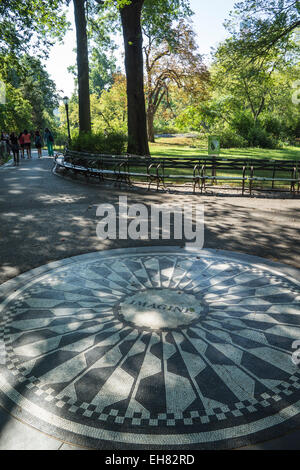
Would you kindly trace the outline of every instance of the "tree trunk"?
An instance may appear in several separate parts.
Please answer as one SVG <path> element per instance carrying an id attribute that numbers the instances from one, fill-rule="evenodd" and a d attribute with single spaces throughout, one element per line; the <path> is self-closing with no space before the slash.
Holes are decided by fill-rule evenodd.
<path id="1" fill-rule="evenodd" d="M 128 115 L 128 153 L 139 155 L 150 155 L 147 136 L 146 107 L 145 107 L 144 84 L 143 61 L 142 42 L 141 15 L 144 0 L 132 0 L 130 5 L 126 6 L 120 10 L 122 23 L 125 51 L 125 65 L 127 81 Z"/>
<path id="2" fill-rule="evenodd" d="M 149 142 L 154 143 L 155 143 L 154 126 L 154 112 L 151 108 L 151 106 L 148 106 L 147 115 L 147 120 L 148 138 Z"/>
<path id="3" fill-rule="evenodd" d="M 91 132 L 90 96 L 89 83 L 89 66 L 88 51 L 87 28 L 85 9 L 85 0 L 73 0 L 74 4 L 74 9 L 76 29 L 77 45 L 77 57 L 78 79 L 78 88 L 79 110 L 79 126 L 80 132 Z"/>

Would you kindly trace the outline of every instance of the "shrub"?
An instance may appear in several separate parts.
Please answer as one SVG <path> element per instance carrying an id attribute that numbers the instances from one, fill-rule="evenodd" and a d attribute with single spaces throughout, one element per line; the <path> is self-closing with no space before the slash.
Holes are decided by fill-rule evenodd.
<path id="1" fill-rule="evenodd" d="M 120 155 L 125 153 L 125 149 L 127 138 L 124 134 L 120 133 L 112 133 L 108 134 L 100 133 L 82 133 L 72 138 L 70 149 L 78 151 L 84 151 L 93 153 L 106 154 L 112 155 L 110 154 Z"/>
<path id="2" fill-rule="evenodd" d="M 280 137 L 283 131 L 283 127 L 282 124 L 278 118 L 273 116 L 266 116 L 263 121 L 263 127 L 267 132 L 268 134 L 272 135 L 275 139 L 279 140 Z"/>
<path id="3" fill-rule="evenodd" d="M 239 135 L 247 142 L 248 146 L 253 147 L 269 148 L 272 149 L 277 147 L 278 145 L 281 129 L 281 125 L 278 119 L 268 115 L 263 121 L 255 121 L 252 115 L 246 112 L 241 112 L 235 116 L 232 123 L 232 127 L 236 132 Z"/>
<path id="4" fill-rule="evenodd" d="M 246 140 L 248 140 L 248 137 L 249 129 L 255 126 L 255 123 L 253 118 L 252 115 L 246 112 L 240 112 L 235 115 L 233 119 L 231 124 L 232 128 L 235 132 Z"/>
<path id="5" fill-rule="evenodd" d="M 258 125 L 250 128 L 248 132 L 248 138 L 247 138 L 249 145 L 253 147 L 257 147 L 273 149 L 277 147 L 278 143 L 278 139 L 277 139 L 268 133 L 267 130 Z"/>
<path id="6" fill-rule="evenodd" d="M 225 129 L 221 134 L 221 148 L 242 148 L 247 147 L 247 141 L 241 136 L 234 131 L 230 129 Z"/>

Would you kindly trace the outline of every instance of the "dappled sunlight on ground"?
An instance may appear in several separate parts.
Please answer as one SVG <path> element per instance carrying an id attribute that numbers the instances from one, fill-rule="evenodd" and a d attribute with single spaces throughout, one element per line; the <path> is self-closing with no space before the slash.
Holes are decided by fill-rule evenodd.
<path id="1" fill-rule="evenodd" d="M 22 162 L 24 167 L 22 172 L 17 169 L 3 169 L 0 174 L 1 228 L 0 232 L 2 245 L 1 282 L 19 273 L 55 260 L 75 255 L 104 249 L 131 246 L 144 246 L 162 244 L 181 245 L 182 241 L 147 241 L 113 240 L 99 241 L 96 235 L 96 225 L 99 220 L 96 216 L 97 206 L 102 203 L 118 204 L 119 195 L 128 196 L 128 204 L 145 203 L 149 210 L 151 204 L 167 203 L 173 205 L 205 204 L 205 248 L 220 248 L 252 254 L 298 266 L 300 258 L 299 235 L 300 224 L 299 215 L 300 200 L 262 199 L 251 198 L 204 196 L 185 193 L 179 194 L 141 190 L 135 193 L 126 188 L 120 189 L 103 185 L 86 185 L 56 177 L 51 172 L 53 159 L 42 159 Z M 4 269 L 9 264 L 10 270 Z"/>
<path id="2" fill-rule="evenodd" d="M 114 248 L 160 245 L 184 245 L 181 240 L 146 241 L 116 240 L 99 241 L 96 235 L 96 226 L 99 220 L 96 215 L 97 206 L 102 203 L 112 204 L 117 207 L 119 195 L 128 196 L 128 205 L 139 203 L 146 204 L 149 213 L 151 204 L 167 203 L 172 207 L 201 204 L 205 205 L 205 248 L 213 248 L 255 255 L 298 268 L 300 263 L 299 220 L 300 199 L 276 199 L 204 196 L 184 193 L 175 194 L 142 190 L 136 193 L 127 188 L 120 189 L 103 184 L 95 185 L 86 185 L 67 179 L 59 178 L 52 174 L 53 159 L 21 161 L 21 168 L 8 168 L 0 170 L 0 236 L 1 244 L 0 283 L 15 277 L 24 272 L 50 262 L 81 254 Z M 50 319 L 28 319 L 28 329 L 35 328 L 35 342 L 22 345 L 19 351 L 33 357 L 41 356 L 39 369 L 47 368 L 49 355 L 43 356 L 44 351 L 55 353 L 59 347 L 56 338 L 43 336 L 42 329 L 47 327 Z M 71 335 L 80 329 L 80 324 L 83 319 L 80 315 L 63 326 L 63 318 L 71 312 L 69 306 L 55 307 L 55 301 L 50 297 L 51 310 L 62 322 L 55 326 L 59 335 L 64 328 L 66 335 Z M 145 322 L 139 308 L 128 313 L 126 304 L 122 314 L 131 322 L 148 327 L 160 325 L 163 317 L 157 307 L 153 307 L 152 317 Z M 58 276 L 52 275 L 47 284 L 64 297 L 65 302 L 80 301 L 81 296 L 70 282 L 69 289 Z M 116 390 L 124 388 L 124 376 L 116 373 L 106 385 L 105 400 L 115 399 Z M 275 324 L 273 334 L 294 340 L 295 329 L 283 324 Z M 261 333 L 243 328 L 242 332 L 237 330 L 237 335 L 250 341 L 257 332 L 256 340 L 263 341 Z M 176 395 L 184 379 L 170 373 L 170 389 Z M 266 320 L 264 313 L 255 313 L 255 317 L 247 319 L 256 322 L 257 331 Z M 230 324 L 219 324 L 214 329 L 225 337 L 230 331 Z M 0 434 L 7 428 L 11 419 L 8 415 L 0 424 Z M 98 303 L 105 296 L 102 291 L 95 291 L 94 297 Z M 14 405 L 8 403 L 8 411 L 14 412 L 23 403 L 19 402 Z M 144 375 L 151 376 L 151 367 L 145 364 Z M 240 318 L 232 315 L 232 325 L 238 326 Z M 156 303 L 165 301 L 158 290 Z M 32 302 L 32 309 L 40 304 L 36 297 Z M 226 280 L 217 286 L 221 289 L 226 287 Z M 84 319 L 88 321 L 93 317 L 86 312 Z M 26 318 L 21 328 L 27 333 Z M 195 315 L 195 309 L 193 305 L 188 315 Z M 79 364 L 74 362 L 70 366 L 69 372 Z M 176 321 L 176 315 L 170 314 L 170 321 Z M 21 383 L 18 392 L 26 394 Z M 95 401 L 104 399 L 98 394 Z M 76 273 L 84 280 L 84 273 Z M 225 347 L 230 348 L 229 339 Z M 26 296 L 18 300 L 26 301 Z"/>

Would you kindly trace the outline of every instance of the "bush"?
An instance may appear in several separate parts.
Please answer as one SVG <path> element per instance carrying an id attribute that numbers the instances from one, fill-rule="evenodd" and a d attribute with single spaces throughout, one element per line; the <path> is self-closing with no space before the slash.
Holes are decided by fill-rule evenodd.
<path id="1" fill-rule="evenodd" d="M 221 148 L 242 148 L 247 147 L 247 141 L 241 136 L 234 131 L 230 129 L 227 129 L 221 133 Z"/>
<path id="2" fill-rule="evenodd" d="M 278 139 L 277 139 L 268 133 L 267 130 L 257 125 L 258 126 L 251 127 L 248 132 L 248 139 L 247 137 L 248 142 L 251 147 L 257 147 L 273 149 L 277 147 L 278 145 Z"/>
<path id="3" fill-rule="evenodd" d="M 234 129 L 236 133 L 242 137 L 247 141 L 248 141 L 248 137 L 249 129 L 250 129 L 255 126 L 255 123 L 253 118 L 252 115 L 246 112 L 240 112 L 235 115 L 232 122 L 232 129 Z"/>
<path id="4" fill-rule="evenodd" d="M 108 134 L 100 133 L 82 133 L 72 138 L 70 146 L 71 150 L 91 152 L 92 153 L 107 154 L 112 155 L 110 154 L 120 155 L 125 153 L 125 149 L 127 141 L 127 137 L 123 134 L 119 133 L 112 133 Z"/>
<path id="5" fill-rule="evenodd" d="M 248 146 L 275 149 L 278 145 L 281 129 L 281 125 L 278 119 L 270 116 L 266 117 L 264 121 L 255 121 L 252 115 L 246 112 L 241 112 L 235 116 L 232 125 L 238 135 L 239 135 L 246 141 Z"/>
<path id="6" fill-rule="evenodd" d="M 283 128 L 282 124 L 278 118 L 273 116 L 266 116 L 263 121 L 263 127 L 267 132 L 267 133 L 271 135 L 278 141 L 283 132 Z"/>

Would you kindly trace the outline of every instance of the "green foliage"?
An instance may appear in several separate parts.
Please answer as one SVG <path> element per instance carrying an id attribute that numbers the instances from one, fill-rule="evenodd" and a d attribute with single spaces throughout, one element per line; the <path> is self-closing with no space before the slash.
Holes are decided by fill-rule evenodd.
<path id="1" fill-rule="evenodd" d="M 58 98 L 55 83 L 50 79 L 49 75 L 38 59 L 26 55 L 21 61 L 22 67 L 24 71 L 20 76 L 19 83 L 19 87 L 26 99 L 31 103 L 32 109 L 32 120 L 35 128 L 45 128 L 50 124 L 49 117 L 53 117 L 53 113 L 58 104 Z"/>
<path id="2" fill-rule="evenodd" d="M 38 58 L 27 55 L 22 56 L 19 61 L 19 67 L 15 68 L 14 63 L 9 60 L 11 56 L 5 55 L 0 63 L 0 79 L 6 84 L 6 105 L 0 105 L 0 125 L 9 131 L 13 130 L 18 131 L 24 130 L 24 128 L 31 129 L 41 129 L 56 126 L 54 115 L 54 110 L 58 104 L 55 84 L 50 78 L 48 74 Z"/>
<path id="3" fill-rule="evenodd" d="M 102 91 L 110 88 L 113 84 L 114 76 L 118 71 L 116 64 L 116 58 L 111 54 L 109 58 L 106 52 L 94 48 L 92 52 L 90 63 L 90 90 L 92 94 L 96 94 L 100 98 Z"/>
<path id="4" fill-rule="evenodd" d="M 125 152 L 125 147 L 127 140 L 126 134 L 118 133 L 112 133 L 108 134 L 102 133 L 82 133 L 74 137 L 72 137 L 72 141 L 70 147 L 73 150 L 80 151 L 84 151 L 93 153 L 104 154 L 113 155 L 111 154 L 120 155 Z"/>
<path id="5" fill-rule="evenodd" d="M 149 37 L 154 37 L 158 41 L 166 41 L 171 46 L 176 46 L 176 30 L 172 27 L 175 22 L 191 17 L 193 13 L 190 6 L 190 0 L 145 0 L 142 13 L 142 24 L 144 33 Z"/>
<path id="6" fill-rule="evenodd" d="M 277 136 L 271 131 L 275 129 L 275 121 L 271 122 L 272 121 L 266 119 L 265 123 L 258 120 L 254 120 L 253 116 L 249 113 L 240 113 L 235 116 L 232 122 L 232 128 L 236 133 L 237 136 L 241 136 L 244 140 L 247 146 L 253 147 L 270 148 L 276 148 L 279 143 L 279 133 Z M 266 125 L 269 125 L 268 130 Z"/>
<path id="7" fill-rule="evenodd" d="M 1 0 L 0 5 L 0 54 L 5 54 L 9 53 L 12 57 L 20 58 L 20 55 L 28 53 L 28 49 L 35 50 L 35 53 L 41 58 L 47 55 L 49 48 L 55 39 L 62 39 L 67 26 L 64 10 L 64 6 L 69 3 L 69 0 L 52 0 L 51 2 L 36 0 Z"/>
<path id="8" fill-rule="evenodd" d="M 122 75 L 116 75 L 114 78 L 114 83 L 110 89 L 102 91 L 100 98 L 95 94 L 90 95 L 91 107 L 92 129 L 95 134 L 104 132 L 109 134 L 113 132 L 126 134 L 127 130 L 127 106 L 126 83 L 126 78 Z M 76 133 L 79 127 L 78 110 L 78 99 L 74 94 L 69 103 L 69 111 L 71 130 Z M 67 135 L 67 125 L 65 107 L 61 106 L 59 110 L 60 125 L 63 132 Z"/>
<path id="9" fill-rule="evenodd" d="M 248 142 L 241 136 L 236 132 L 229 128 L 227 128 L 222 132 L 220 133 L 221 141 L 221 148 L 244 148 L 248 146 Z"/>
<path id="10" fill-rule="evenodd" d="M 116 33 L 121 31 L 120 16 L 118 11 L 114 5 L 105 4 L 106 6 L 93 0 L 88 0 L 87 5 L 88 16 L 87 14 L 90 57 L 90 88 L 91 94 L 96 94 L 99 98 L 102 92 L 110 88 L 113 83 L 115 74 L 120 73 L 116 64 L 117 61 L 114 53 L 118 48 L 114 37 Z"/>
<path id="11" fill-rule="evenodd" d="M 283 124 L 277 115 L 267 114 L 263 116 L 262 123 L 263 127 L 270 136 L 272 136 L 278 141 L 282 135 L 284 130 Z"/>
<path id="12" fill-rule="evenodd" d="M 257 125 L 249 128 L 247 136 L 247 139 L 250 147 L 257 147 L 273 149 L 277 148 L 278 144 L 278 141 L 268 133 L 266 129 L 257 124 Z"/>
<path id="13" fill-rule="evenodd" d="M 234 49 L 237 53 L 242 54 L 252 60 L 259 58 L 263 58 L 271 51 L 281 51 L 289 49 L 289 44 L 294 32 L 300 25 L 300 2 L 293 0 L 245 0 L 236 4 L 234 10 L 231 14 L 231 19 L 224 24 L 230 32 L 233 40 Z"/>
<path id="14" fill-rule="evenodd" d="M 9 132 L 13 131 L 17 132 L 22 131 L 26 128 L 31 129 L 33 125 L 32 118 L 31 120 L 32 112 L 32 107 L 30 102 L 26 99 L 25 99 L 21 90 L 15 88 L 10 84 L 6 84 L 6 104 L 0 106 L 0 128 Z"/>

